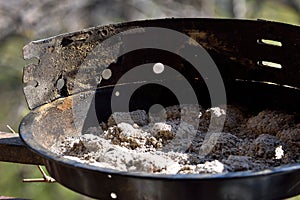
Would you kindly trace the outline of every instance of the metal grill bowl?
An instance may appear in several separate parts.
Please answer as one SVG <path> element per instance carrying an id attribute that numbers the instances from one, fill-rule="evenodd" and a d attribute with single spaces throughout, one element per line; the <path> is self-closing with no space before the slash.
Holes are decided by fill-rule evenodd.
<path id="1" fill-rule="evenodd" d="M 140 83 L 129 83 L 121 85 L 115 85 L 120 76 L 126 72 L 135 63 L 157 62 L 157 58 L 162 52 L 156 53 L 150 49 L 125 55 L 109 67 L 114 73 L 108 81 L 99 83 L 96 89 L 86 86 L 75 91 L 73 87 L 76 81 L 83 82 L 88 78 L 92 79 L 97 76 L 97 72 L 87 70 L 86 76 L 80 80 L 74 80 L 76 69 L 82 62 L 89 50 L 78 47 L 93 46 L 122 31 L 137 27 L 162 27 L 179 31 L 193 38 L 206 49 L 218 67 L 224 81 L 228 103 L 243 106 L 254 112 L 266 108 L 284 110 L 294 114 L 299 122 L 300 103 L 300 28 L 286 24 L 264 21 L 231 20 L 221 19 L 163 19 L 159 20 L 139 21 L 93 28 L 78 32 L 60 35 L 55 37 L 30 43 L 24 49 L 24 58 L 35 58 L 39 60 L 38 64 L 32 64 L 24 68 L 24 82 L 29 83 L 24 89 L 29 106 L 32 110 L 24 119 L 20 126 L 20 136 L 24 142 L 30 149 L 44 157 L 44 163 L 51 176 L 63 185 L 73 190 L 89 196 L 101 199 L 195 199 L 207 198 L 214 199 L 277 199 L 291 197 L 300 193 L 300 164 L 287 165 L 257 172 L 246 171 L 212 175 L 202 174 L 189 174 L 161 175 L 153 174 L 121 172 L 105 168 L 101 168 L 66 159 L 49 151 L 51 146 L 69 136 L 77 136 L 84 133 L 90 126 L 98 126 L 88 119 L 96 117 L 99 121 L 105 121 L 112 112 L 110 108 L 111 97 L 114 87 L 123 93 Z M 131 109 L 147 109 L 156 102 L 165 106 L 172 105 L 176 103 L 162 87 L 152 88 L 145 88 L 135 95 L 130 104 Z M 176 63 L 185 61 L 171 59 L 171 55 L 164 53 L 164 59 L 169 60 L 173 66 L 183 73 L 188 80 L 197 80 L 192 83 L 201 105 L 210 106 L 210 98 L 204 81 L 201 76 L 193 71 L 188 64 L 184 64 L 184 68 L 180 69 Z M 265 64 L 261 61 L 272 61 L 281 65 L 281 70 Z M 266 40 L 279 41 L 282 45 L 267 44 Z M 63 86 L 56 87 L 59 79 L 63 80 Z M 170 78 L 168 81 L 182 81 Z M 108 47 L 107 52 L 114 51 Z M 201 37 L 205 33 L 206 37 Z"/>

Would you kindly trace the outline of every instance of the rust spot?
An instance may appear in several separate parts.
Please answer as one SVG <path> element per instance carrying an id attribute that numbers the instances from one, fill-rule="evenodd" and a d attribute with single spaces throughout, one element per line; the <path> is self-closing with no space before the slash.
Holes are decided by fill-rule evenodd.
<path id="1" fill-rule="evenodd" d="M 47 115 L 47 112 L 54 106 L 50 103 L 46 104 L 45 104 L 39 108 L 38 108 L 36 112 L 37 112 L 37 114 L 35 118 L 35 121 L 38 122 L 43 118 L 46 113 Z"/>
<path id="2" fill-rule="evenodd" d="M 191 40 L 189 41 L 191 45 L 198 45 L 198 43 L 197 42 L 201 41 L 205 41 L 207 38 L 208 33 L 204 31 L 200 31 L 200 32 L 196 30 L 192 30 L 188 31 L 188 33 L 189 37 L 190 35 Z M 196 42 L 197 44 L 195 44 L 195 40 Z"/>
<path id="3" fill-rule="evenodd" d="M 198 33 L 198 37 L 204 40 L 207 38 L 207 33 L 203 31 L 201 31 Z"/>
<path id="4" fill-rule="evenodd" d="M 57 105 L 57 109 L 61 110 L 62 111 L 68 110 L 72 108 L 72 100 L 69 96 L 69 98 L 65 98 L 62 102 L 61 104 Z"/>

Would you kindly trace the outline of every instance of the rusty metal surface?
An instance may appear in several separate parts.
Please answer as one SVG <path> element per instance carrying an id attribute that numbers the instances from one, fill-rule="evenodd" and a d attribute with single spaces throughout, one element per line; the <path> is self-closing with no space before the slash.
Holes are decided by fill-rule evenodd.
<path id="1" fill-rule="evenodd" d="M 263 21 L 235 20 L 217 19 L 164 19 L 160 20 L 154 20 L 130 22 L 121 24 L 90 28 L 78 32 L 63 34 L 50 38 L 32 42 L 25 46 L 23 50 L 24 59 L 30 59 L 34 58 L 38 59 L 38 63 L 32 63 L 25 67 L 23 81 L 28 85 L 24 87 L 24 92 L 30 109 L 52 101 L 60 97 L 68 96 L 84 90 L 95 89 L 89 83 L 94 82 L 98 85 L 103 68 L 98 67 L 115 61 L 112 52 L 116 52 L 122 46 L 121 42 L 119 47 L 108 47 L 105 52 L 98 52 L 95 48 L 104 40 L 114 35 L 123 31 L 138 27 L 162 27 L 180 31 L 187 34 L 194 39 L 208 51 L 218 66 L 222 66 L 225 70 L 220 69 L 223 78 L 230 78 L 232 73 L 238 79 L 270 82 L 300 88 L 300 84 L 298 79 L 300 72 L 298 67 L 300 64 L 299 54 L 300 50 L 300 27 L 275 22 Z M 282 69 L 276 69 L 258 65 L 259 61 L 271 61 L 282 65 Z M 274 40 L 281 42 L 283 46 L 266 45 L 259 42 L 262 39 Z M 84 68 L 86 74 L 80 77 L 76 77 L 79 67 Z M 89 54 L 93 54 L 95 58 L 89 60 L 89 63 L 82 64 L 87 56 L 92 56 Z M 122 66 L 118 72 L 122 73 Z M 78 87 L 74 88 L 75 83 Z"/>
<path id="2" fill-rule="evenodd" d="M 73 190 L 98 199 L 110 199 L 112 191 L 117 194 L 118 199 L 184 199 L 192 193 L 194 199 L 233 199 L 283 199 L 300 193 L 299 176 L 300 178 L 300 164 L 295 164 L 257 172 L 248 171 L 211 175 L 202 174 L 192 175 L 182 174 L 166 175 L 124 172 L 115 171 L 114 169 L 103 168 L 79 162 L 59 156 L 49 150 L 52 146 L 62 141 L 65 137 L 86 134 L 82 131 L 83 121 L 88 120 L 79 115 L 77 119 L 75 113 L 71 109 L 78 109 L 77 114 L 82 112 L 82 116 L 89 109 L 86 105 L 94 94 L 89 92 L 84 92 L 64 98 L 61 98 L 37 108 L 30 112 L 23 120 L 20 127 L 20 136 L 29 147 L 36 152 L 45 157 L 45 165 L 49 173 L 55 180 Z M 269 85 L 264 86 L 247 83 L 238 83 L 229 89 L 235 97 L 242 98 L 254 107 L 263 106 L 268 106 L 268 102 L 264 101 L 269 98 L 269 104 L 278 99 L 275 98 L 279 93 L 287 99 L 281 98 L 281 100 L 291 103 L 287 105 L 297 104 L 300 98 L 299 91 L 291 95 L 287 95 L 290 91 L 286 88 Z M 111 87 L 109 92 L 105 92 L 110 88 L 103 88 L 99 89 L 99 98 L 95 97 L 96 105 L 101 105 L 107 112 L 111 94 L 113 87 Z M 142 106 L 149 103 L 149 98 L 146 98 L 142 101 L 135 101 L 133 102 Z M 162 92 L 157 91 L 152 95 L 161 100 Z M 122 90 L 126 91 L 126 85 L 118 86 L 118 90 Z M 89 105 L 91 110 L 95 110 L 95 105 Z M 231 97 L 231 99 L 239 99 Z"/>
<path id="3" fill-rule="evenodd" d="M 0 161 L 10 162 L 28 164 L 32 164 L 43 165 L 44 163 L 43 158 L 39 155 L 28 149 L 26 145 L 22 142 L 18 134 L 0 132 Z"/>

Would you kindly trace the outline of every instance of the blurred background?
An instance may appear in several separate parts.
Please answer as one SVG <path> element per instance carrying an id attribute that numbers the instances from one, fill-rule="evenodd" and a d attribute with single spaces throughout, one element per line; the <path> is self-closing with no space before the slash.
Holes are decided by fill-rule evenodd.
<path id="1" fill-rule="evenodd" d="M 74 31 L 93 26 L 143 19 L 174 17 L 202 17 L 264 19 L 278 21 L 298 25 L 300 25 L 300 0 L 87 0 L 85 1 L 78 0 L 0 0 L 0 101 L 1 105 L 0 110 L 0 131 L 10 132 L 6 126 L 7 124 L 17 131 L 21 119 L 25 116 L 28 111 L 22 90 L 22 69 L 26 62 L 22 57 L 22 47 L 30 41 L 44 38 L 66 32 Z M 69 190 L 57 183 L 22 183 L 22 178 L 32 178 L 41 177 L 38 169 L 34 166 L 0 162 L 0 196 L 9 196 L 32 199 L 89 199 L 89 198 Z M 300 200 L 300 196 L 292 198 Z"/>

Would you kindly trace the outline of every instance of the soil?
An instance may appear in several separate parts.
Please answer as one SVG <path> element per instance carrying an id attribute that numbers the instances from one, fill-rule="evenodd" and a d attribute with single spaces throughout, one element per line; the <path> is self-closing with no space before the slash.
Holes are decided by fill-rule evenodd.
<path id="1" fill-rule="evenodd" d="M 52 151 L 69 159 L 101 167 L 113 169 L 120 171 L 171 174 L 181 174 L 200 173 L 211 174 L 244 171 L 256 171 L 273 168 L 278 166 L 300 162 L 300 125 L 295 120 L 294 116 L 281 111 L 266 110 L 253 114 L 249 114 L 242 108 L 232 105 L 223 106 L 205 109 L 198 105 L 170 106 L 155 114 L 148 114 L 142 110 L 138 110 L 128 113 L 113 113 L 106 123 L 101 123 L 101 128 L 91 128 L 88 133 L 75 137 L 66 137 L 64 141 L 52 147 Z M 220 129 L 220 126 L 225 119 L 224 127 Z"/>

